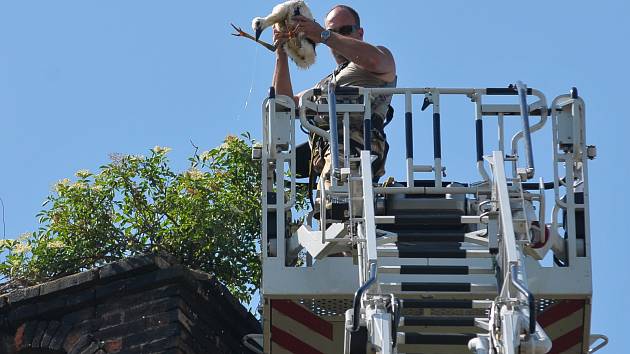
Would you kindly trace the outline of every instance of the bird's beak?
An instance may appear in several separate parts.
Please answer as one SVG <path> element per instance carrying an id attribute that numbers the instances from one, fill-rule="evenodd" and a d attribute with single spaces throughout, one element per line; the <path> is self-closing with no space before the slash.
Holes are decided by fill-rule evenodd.
<path id="1" fill-rule="evenodd" d="M 255 36 L 255 40 L 258 41 L 260 36 L 263 31 L 263 29 L 256 29 Z"/>

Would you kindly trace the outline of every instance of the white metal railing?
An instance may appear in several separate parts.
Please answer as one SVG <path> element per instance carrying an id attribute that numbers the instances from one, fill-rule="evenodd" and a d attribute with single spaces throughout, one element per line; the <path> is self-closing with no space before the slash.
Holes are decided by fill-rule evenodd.
<path id="1" fill-rule="evenodd" d="M 362 192 L 361 218 L 356 227 L 360 286 L 354 297 L 352 320 L 349 330 L 356 331 L 359 327 L 360 315 L 365 307 L 362 300 L 377 278 L 376 231 L 373 199 L 375 193 L 411 193 L 488 194 L 492 192 L 487 185 L 490 179 L 483 165 L 483 132 L 481 123 L 484 113 L 481 98 L 485 95 L 520 95 L 520 112 L 523 119 L 523 130 L 512 138 L 512 154 L 511 159 L 515 176 L 520 176 L 525 179 L 532 177 L 534 172 L 531 141 L 531 132 L 541 129 L 547 118 L 546 98 L 538 91 L 527 88 L 519 82 L 518 88 L 512 87 L 505 89 L 475 89 L 423 88 L 394 89 L 390 88 L 346 88 L 346 92 L 364 97 L 363 103 L 351 104 L 337 104 L 335 90 L 332 84 L 328 86 L 328 104 L 317 103 L 313 98 L 323 93 L 312 90 L 305 92 L 300 99 L 300 122 L 309 131 L 329 141 L 331 147 L 332 167 L 330 184 L 333 188 L 338 186 L 341 178 L 338 151 L 337 115 L 343 113 L 344 167 L 349 168 L 349 125 L 350 114 L 363 114 L 365 150 L 361 152 L 360 161 Z M 476 142 L 477 148 L 477 166 L 481 176 L 487 184 L 470 187 L 442 187 L 442 178 L 445 168 L 442 164 L 440 116 L 440 95 L 463 95 L 471 98 L 475 105 Z M 406 175 L 407 183 L 406 187 L 373 188 L 372 181 L 370 148 L 371 136 L 371 98 L 381 94 L 390 95 L 405 95 Z M 493 161 L 501 165 L 500 171 L 494 171 L 495 181 L 493 191 L 497 191 L 496 174 L 500 172 L 502 182 L 499 201 L 508 204 L 499 206 L 501 211 L 510 213 L 509 217 L 501 217 L 504 239 L 511 241 L 504 245 L 505 258 L 509 260 L 505 269 L 513 289 L 520 291 L 531 308 L 531 318 L 529 329 L 532 334 L 536 332 L 534 304 L 533 297 L 522 281 L 523 276 L 512 223 L 509 195 L 503 167 L 503 151 Z M 413 159 L 413 95 L 424 95 L 423 110 L 432 104 L 434 148 L 433 165 L 415 165 Z M 414 187 L 414 172 L 434 172 L 435 185 L 431 187 Z M 321 112 L 328 112 L 330 133 L 310 122 L 307 118 L 307 114 L 321 114 Z M 525 137 L 527 164 L 524 174 L 517 170 L 518 153 L 517 153 L 518 141 Z M 529 112 L 538 109 L 541 120 L 530 130 L 528 116 Z M 503 145 L 503 106 L 496 111 L 502 116 L 499 122 L 499 144 Z M 350 197 L 350 176 L 346 184 L 349 207 L 353 211 L 354 198 Z M 527 104 L 527 94 L 536 96 L 540 99 L 532 105 Z M 322 229 L 322 242 L 328 241 L 326 235 L 325 220 Z M 325 202 L 325 192 L 322 187 L 322 209 Z M 325 210 L 321 209 L 320 215 L 325 219 Z M 509 297 L 509 292 L 505 298 L 510 301 L 517 298 Z M 514 332 L 515 341 L 518 337 L 518 333 Z M 349 215 L 353 224 L 353 215 Z"/>
<path id="2" fill-rule="evenodd" d="M 483 164 L 483 134 L 481 122 L 484 116 L 498 115 L 499 145 L 504 146 L 504 125 L 503 120 L 506 115 L 517 115 L 523 117 L 523 130 L 515 134 L 510 141 L 512 150 L 510 158 L 514 177 L 518 172 L 518 144 L 521 139 L 526 139 L 525 148 L 528 164 L 524 171 L 528 171 L 529 176 L 533 176 L 533 161 L 530 134 L 539 130 L 544 126 L 547 119 L 548 110 L 545 96 L 540 91 L 520 85 L 520 90 L 515 85 L 507 88 L 374 88 L 350 87 L 336 88 L 345 90 L 344 94 L 352 93 L 363 97 L 363 103 L 355 104 L 336 104 L 336 113 L 362 114 L 365 122 L 371 122 L 371 98 L 380 95 L 403 95 L 405 102 L 405 136 L 406 142 L 405 173 L 408 189 L 413 188 L 413 175 L 417 172 L 434 172 L 435 187 L 441 187 L 442 177 L 446 170 L 442 163 L 441 142 L 442 137 L 440 123 L 441 119 L 440 106 L 440 95 L 458 95 L 470 98 L 475 104 L 476 137 L 477 145 L 477 167 L 483 180 L 487 182 L 489 178 Z M 429 165 L 419 165 L 414 163 L 413 154 L 413 96 L 422 96 L 424 101 L 423 109 L 432 106 L 433 120 L 433 163 Z M 314 98 L 323 94 L 319 90 L 314 89 L 305 92 L 300 99 L 300 122 L 307 130 L 324 138 L 333 144 L 336 138 L 327 131 L 313 124 L 308 120 L 307 115 L 329 113 L 331 105 L 314 102 Z M 496 110 L 488 111 L 482 104 L 482 96 L 495 96 L 504 95 L 513 96 L 519 94 L 521 107 L 508 105 L 488 105 Z M 528 117 L 535 111 L 540 117 L 540 121 L 530 127 Z M 528 104 L 526 98 L 528 94 L 538 98 L 535 102 Z M 411 193 L 410 189 L 404 193 Z"/>
<path id="3" fill-rule="evenodd" d="M 508 190 L 502 151 L 494 151 L 492 156 L 488 158 L 492 172 L 492 200 L 496 201 L 494 205 L 494 211 L 498 212 L 499 226 L 499 252 L 497 256 L 502 274 L 503 284 L 500 293 L 493 303 L 491 310 L 489 341 L 488 345 L 505 354 L 516 353 L 515 348 L 523 347 L 531 349 L 535 353 L 547 353 L 551 348 L 551 341 L 542 328 L 536 322 L 536 312 L 534 295 L 527 287 L 527 280 L 523 262 L 522 245 L 526 240 L 517 240 L 514 228 L 510 194 Z M 490 353 L 485 349 L 487 345 L 478 345 L 485 336 L 481 336 L 473 343 L 473 347 L 477 348 L 477 353 Z M 525 338 L 521 340 L 521 333 L 527 333 Z M 518 182 L 518 176 L 514 181 Z"/>
<path id="4" fill-rule="evenodd" d="M 295 146 L 295 104 L 292 98 L 285 96 L 276 97 L 274 92 L 270 92 L 270 96 L 262 104 L 263 145 L 261 155 L 261 182 L 262 230 L 262 238 L 261 247 L 264 257 L 278 257 L 283 265 L 286 260 L 286 237 L 284 233 L 286 220 L 286 212 L 294 206 L 296 201 L 296 186 L 295 175 L 296 157 L 293 151 Z M 288 198 L 286 198 L 285 179 L 285 163 L 289 163 L 289 172 L 290 184 Z M 276 236 L 275 242 L 270 242 L 269 237 L 270 233 Z M 276 229 L 272 231 L 268 225 L 275 225 Z M 275 218 L 275 222 L 271 222 L 270 217 Z M 279 106 L 283 112 L 277 112 Z"/>
<path id="5" fill-rule="evenodd" d="M 351 327 L 351 331 L 358 330 L 363 297 L 375 282 L 378 276 L 377 273 L 378 266 L 376 232 L 374 205 L 374 197 L 372 181 L 371 160 L 371 156 L 369 151 L 363 149 L 360 156 L 360 162 L 363 206 L 362 211 L 362 221 L 357 225 L 358 237 L 357 243 L 358 253 L 360 287 L 355 294 L 353 304 L 353 322 Z"/>
<path id="6" fill-rule="evenodd" d="M 533 174 L 533 160 L 530 134 L 540 130 L 551 114 L 554 151 L 554 186 L 555 204 L 552 213 L 552 232 L 558 241 L 559 211 L 566 211 L 566 248 L 562 246 L 569 264 L 579 253 L 578 248 L 589 250 L 587 168 L 588 148 L 585 144 L 584 103 L 577 95 L 563 95 L 553 101 L 550 115 L 544 94 L 520 84 L 516 87 L 502 88 L 346 88 L 342 94 L 355 94 L 364 98 L 360 103 L 336 103 L 333 92 L 328 104 L 317 103 L 314 98 L 322 93 L 315 90 L 307 91 L 300 99 L 299 119 L 304 128 L 336 145 L 340 145 L 338 139 L 343 138 L 343 161 L 337 154 L 340 149 L 332 148 L 330 153 L 334 156 L 329 191 L 322 185 L 321 215 L 322 243 L 340 241 L 326 237 L 326 197 L 343 195 L 350 205 L 349 238 L 356 242 L 359 255 L 359 310 L 365 295 L 377 278 L 376 233 L 373 198 L 375 194 L 473 194 L 479 196 L 491 195 L 499 218 L 501 235 L 499 251 L 505 284 L 498 300 L 518 309 L 504 319 L 504 328 L 512 328 L 513 341 L 519 341 L 515 326 L 526 328 L 537 348 L 544 348 L 548 338 L 535 322 L 534 302 L 527 288 L 526 274 L 521 259 L 525 240 L 517 240 L 514 229 L 510 203 L 510 197 L 523 198 L 524 184 Z M 284 264 L 286 249 L 286 213 L 295 203 L 295 135 L 294 131 L 295 108 L 293 100 L 288 97 L 271 95 L 263 104 L 263 187 L 263 257 L 271 255 Z M 408 184 L 404 187 L 374 187 L 372 183 L 371 158 L 369 145 L 371 129 L 364 129 L 366 146 L 359 158 L 350 158 L 350 119 L 362 114 L 365 128 L 369 128 L 371 123 L 371 99 L 380 94 L 405 96 L 405 134 L 406 138 L 405 177 Z M 458 186 L 442 186 L 442 174 L 445 170 L 441 154 L 440 99 L 441 95 L 460 95 L 470 98 L 475 106 L 477 157 L 476 165 L 483 182 L 466 187 Z M 433 160 L 431 165 L 415 165 L 413 154 L 413 99 L 419 95 L 424 98 L 423 109 L 433 105 Z M 484 157 L 482 118 L 492 115 L 497 116 L 499 151 Z M 526 116 L 530 113 L 541 118 L 532 126 L 523 118 L 523 129 L 511 137 L 510 155 L 505 154 L 505 137 L 504 118 L 508 116 Z M 485 96 L 508 95 L 512 96 L 520 94 L 520 105 L 481 104 Z M 577 245 L 575 210 L 585 210 L 586 235 L 583 246 Z M 435 181 L 435 186 L 417 187 L 413 184 L 415 172 L 433 172 Z M 309 122 L 308 115 L 326 115 L 330 117 L 331 133 Z M 574 140 L 560 152 L 557 147 L 563 144 L 559 133 L 567 119 L 571 120 L 569 129 Z M 269 217 L 274 218 L 276 240 L 273 252 L 268 250 Z M 541 206 L 539 220 L 544 229 L 544 188 L 551 188 L 540 182 L 537 187 Z M 519 168 L 518 148 L 520 140 L 525 140 L 526 167 Z M 353 195 L 352 182 L 353 176 L 360 176 L 360 195 Z M 504 166 L 505 161 L 511 163 L 513 183 L 508 184 Z M 284 183 L 286 167 L 288 163 L 290 185 L 287 193 Z M 574 196 L 578 190 L 584 192 L 584 203 L 577 203 Z M 341 117 L 343 132 L 335 132 L 337 117 Z M 492 171 L 492 179 L 485 169 L 484 158 L 488 161 Z M 528 105 L 526 95 L 534 96 L 538 100 Z M 565 164 L 566 175 L 561 179 L 559 168 Z M 564 199 L 560 194 L 562 187 L 567 191 Z M 562 116 L 565 109 L 567 117 Z"/>
<path id="7" fill-rule="evenodd" d="M 594 153 L 589 156 L 585 133 L 585 108 L 584 101 L 576 94 L 562 95 L 553 100 L 551 107 L 552 109 L 553 149 L 554 195 L 555 203 L 552 212 L 552 223 L 551 232 L 555 234 L 555 239 L 565 239 L 558 234 L 559 226 L 559 212 L 563 209 L 566 213 L 565 228 L 566 238 L 566 248 L 563 257 L 567 265 L 571 264 L 578 256 L 589 257 L 585 250 L 589 249 L 590 236 L 588 198 L 589 194 L 588 185 L 588 174 L 587 167 L 589 158 L 594 158 Z M 583 210 L 585 214 L 584 237 L 584 244 L 578 245 L 575 214 L 578 209 Z M 583 199 L 581 203 L 576 202 L 575 197 L 578 192 L 583 192 Z M 560 166 L 564 166 L 565 178 L 560 177 Z M 561 196 L 561 188 L 564 188 L 565 196 Z M 578 247 L 582 249 L 578 252 Z"/>

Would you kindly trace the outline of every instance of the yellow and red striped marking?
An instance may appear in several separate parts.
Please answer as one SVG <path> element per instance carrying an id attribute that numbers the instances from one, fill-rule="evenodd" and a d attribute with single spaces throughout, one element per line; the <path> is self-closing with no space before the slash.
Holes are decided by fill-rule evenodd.
<path id="1" fill-rule="evenodd" d="M 319 354 L 325 354 L 338 352 L 340 348 L 343 348 L 343 336 L 339 342 L 339 335 L 335 335 L 335 327 L 332 323 L 325 320 L 316 315 L 309 310 L 293 301 L 289 300 L 281 300 L 275 299 L 271 301 L 271 329 L 272 353 Z"/>
<path id="2" fill-rule="evenodd" d="M 271 354 L 325 354 L 339 352 L 343 347 L 343 322 L 338 324 L 332 323 L 319 317 L 303 306 L 293 301 L 280 299 L 281 300 L 271 300 L 271 338 L 272 346 Z M 549 354 L 582 354 L 584 338 L 584 323 L 586 307 L 585 299 L 571 300 L 560 300 L 547 308 L 537 316 L 537 320 L 552 340 L 552 348 Z"/>
<path id="3" fill-rule="evenodd" d="M 562 300 L 552 305 L 539 314 L 537 320 L 540 325 L 544 328 L 546 333 L 552 340 L 552 348 L 549 354 L 581 354 L 583 345 L 585 306 L 585 299 L 577 300 Z"/>

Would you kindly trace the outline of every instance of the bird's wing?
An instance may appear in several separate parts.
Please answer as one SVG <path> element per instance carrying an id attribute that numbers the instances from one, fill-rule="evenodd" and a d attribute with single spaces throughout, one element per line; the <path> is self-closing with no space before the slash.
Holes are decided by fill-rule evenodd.
<path id="1" fill-rule="evenodd" d="M 310 9 L 303 0 L 293 0 L 295 1 L 290 1 L 291 5 L 287 7 L 288 11 L 286 19 L 287 23 L 293 24 L 292 17 L 297 15 L 302 16 L 309 19 L 313 19 L 312 13 Z"/>
<path id="2" fill-rule="evenodd" d="M 299 4 L 300 10 L 299 8 L 300 15 L 309 19 L 313 19 L 314 18 L 310 9 L 306 3 L 304 1 L 300 0 L 298 0 Z"/>
<path id="3" fill-rule="evenodd" d="M 270 25 L 283 21 L 291 14 L 293 9 L 296 2 L 295 0 L 287 1 L 283 3 L 277 5 L 273 8 L 271 13 L 265 18 L 265 22 Z"/>

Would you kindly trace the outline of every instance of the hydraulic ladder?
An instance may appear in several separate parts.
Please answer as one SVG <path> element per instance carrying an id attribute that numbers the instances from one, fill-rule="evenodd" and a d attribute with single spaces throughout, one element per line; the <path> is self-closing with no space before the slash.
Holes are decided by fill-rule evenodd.
<path id="1" fill-rule="evenodd" d="M 410 195 L 397 195 L 398 198 L 385 198 L 384 216 L 377 216 L 377 252 L 379 256 L 379 286 L 383 293 L 392 294 L 398 299 L 399 313 L 397 327 L 397 351 L 404 353 L 468 353 L 468 341 L 480 333 L 492 298 L 497 296 L 497 282 L 489 248 L 483 231 L 470 231 L 467 224 L 462 223 L 462 216 L 467 216 L 466 200 L 456 199 L 446 199 L 446 195 L 420 195 L 419 199 Z M 430 184 L 423 181 L 416 181 L 415 186 Z"/>
<path id="2" fill-rule="evenodd" d="M 264 352 L 399 353 L 574 353 L 594 352 L 606 344 L 605 336 L 589 335 L 591 283 L 569 284 L 571 277 L 583 280 L 590 276 L 590 236 L 588 228 L 587 160 L 594 157 L 594 148 L 585 145 L 583 101 L 574 93 L 557 97 L 549 108 L 543 94 L 520 83 L 506 88 L 465 89 L 411 88 L 392 89 L 330 88 L 328 102 L 337 102 L 335 94 L 364 96 L 361 103 L 318 104 L 313 98 L 323 92 L 307 91 L 300 101 L 299 120 L 305 129 L 330 141 L 332 146 L 348 146 L 350 117 L 362 114 L 366 122 L 371 119 L 370 99 L 382 93 L 405 96 L 406 180 L 382 186 L 372 184 L 370 150 L 363 150 L 359 156 L 333 156 L 333 172 L 326 187 L 320 182 L 319 220 L 310 214 L 299 228 L 288 225 L 296 196 L 295 165 L 295 108 L 292 98 L 272 95 L 263 104 L 263 147 L 254 153 L 262 160 L 263 194 L 263 317 L 265 325 Z M 480 181 L 461 183 L 443 181 L 444 168 L 441 154 L 440 95 L 464 95 L 475 103 L 476 152 Z M 413 96 L 423 95 L 423 109 L 433 107 L 434 156 L 431 165 L 415 165 L 413 154 Z M 530 135 L 543 127 L 551 115 L 554 144 L 554 179 L 552 183 L 528 182 L 534 175 L 533 149 Z M 564 299 L 584 298 L 580 320 L 581 336 L 569 349 L 556 344 L 558 323 L 547 310 L 564 306 Z M 295 317 L 285 321 L 304 324 L 281 328 L 280 319 L 290 315 L 285 307 L 273 305 L 289 301 L 331 321 L 330 331 L 318 329 L 309 335 L 309 324 Z M 497 116 L 500 150 L 484 155 L 482 118 Z M 505 148 L 503 118 L 520 116 L 523 128 L 512 137 L 511 146 Z M 337 118 L 341 132 L 326 131 L 312 124 L 308 116 L 328 111 L 331 126 L 337 127 Z M 518 96 L 520 104 L 482 104 L 482 97 L 499 95 Z M 555 189 L 551 222 L 545 223 L 545 193 L 546 189 Z M 556 259 L 556 267 L 546 269 L 539 262 L 549 253 Z M 293 267 L 300 251 L 307 250 L 303 267 Z M 414 180 L 415 173 L 432 172 L 433 180 Z M 603 342 L 589 350 L 592 341 L 598 339 Z M 511 163 L 511 177 L 506 174 L 505 165 Z M 331 203 L 341 214 L 325 209 Z M 533 96 L 538 100 L 529 104 L 526 97 Z M 540 117 L 532 126 L 529 116 Z M 364 141 L 371 141 L 368 128 Z M 294 349 L 298 342 L 307 349 Z"/>

